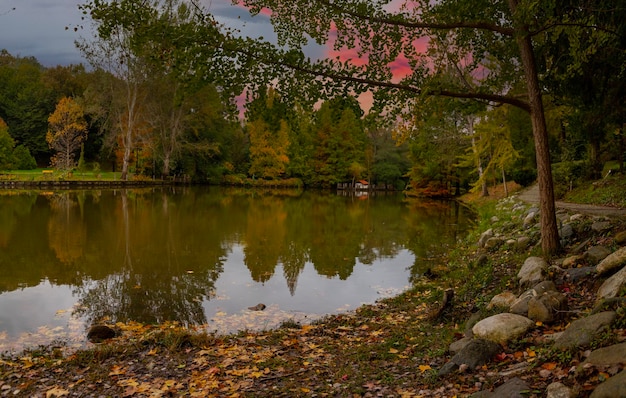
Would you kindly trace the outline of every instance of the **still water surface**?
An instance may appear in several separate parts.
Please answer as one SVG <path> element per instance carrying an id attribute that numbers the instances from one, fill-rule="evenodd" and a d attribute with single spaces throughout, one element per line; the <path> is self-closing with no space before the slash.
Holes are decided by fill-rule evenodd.
<path id="1" fill-rule="evenodd" d="M 75 345 L 84 344 L 85 329 L 95 322 L 123 322 L 162 323 L 173 320 L 187 326 L 200 325 L 210 331 L 227 332 L 275 327 L 285 320 L 308 321 L 326 314 L 350 310 L 383 297 L 397 294 L 407 288 L 465 233 L 471 222 L 472 213 L 455 202 L 406 201 L 400 194 L 353 197 L 328 193 L 290 191 L 270 192 L 202 187 L 161 187 L 139 189 L 55 191 L 0 191 L 0 352 L 63 339 Z M 259 302 L 268 306 L 265 311 L 249 311 Z"/>

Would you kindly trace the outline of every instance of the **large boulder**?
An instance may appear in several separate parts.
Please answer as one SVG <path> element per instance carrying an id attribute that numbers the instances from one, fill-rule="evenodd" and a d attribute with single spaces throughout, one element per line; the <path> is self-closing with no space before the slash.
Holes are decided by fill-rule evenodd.
<path id="1" fill-rule="evenodd" d="M 555 339 L 555 348 L 565 350 L 582 347 L 587 347 L 597 335 L 609 327 L 616 317 L 616 313 L 612 311 L 606 311 L 573 321 L 569 326 L 560 336 Z"/>
<path id="2" fill-rule="evenodd" d="M 500 344 L 504 344 L 524 334 L 536 324 L 525 316 L 509 313 L 500 313 L 484 319 L 475 324 L 472 330 L 475 337 L 493 341 Z"/>
<path id="3" fill-rule="evenodd" d="M 526 259 L 517 276 L 519 280 L 520 285 L 525 286 L 530 286 L 536 284 L 540 282 L 544 279 L 544 275 L 548 268 L 548 263 L 542 258 L 533 256 Z"/>
<path id="4" fill-rule="evenodd" d="M 626 370 L 621 371 L 621 372 L 605 381 L 599 385 L 595 389 L 590 396 L 590 398 L 607 398 L 626 397 Z"/>
<path id="5" fill-rule="evenodd" d="M 584 253 L 584 257 L 587 262 L 592 265 L 596 265 L 602 261 L 612 253 L 610 249 L 604 246 L 592 246 Z"/>
<path id="6" fill-rule="evenodd" d="M 626 287 L 626 266 L 619 271 L 604 281 L 596 293 L 597 301 L 600 301 L 604 299 L 616 297 L 623 288 Z"/>
<path id="7" fill-rule="evenodd" d="M 621 343 L 610 346 L 597 349 L 591 352 L 589 356 L 585 360 L 581 366 L 582 368 L 586 363 L 596 366 L 626 365 L 626 343 Z"/>
<path id="8" fill-rule="evenodd" d="M 605 257 L 596 267 L 596 272 L 601 275 L 607 274 L 626 265 L 626 247 L 623 247 Z"/>

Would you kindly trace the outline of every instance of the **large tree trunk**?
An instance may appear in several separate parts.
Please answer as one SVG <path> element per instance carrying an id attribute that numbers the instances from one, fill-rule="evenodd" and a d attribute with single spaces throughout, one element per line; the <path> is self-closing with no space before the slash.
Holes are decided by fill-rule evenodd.
<path id="1" fill-rule="evenodd" d="M 541 227 L 541 238 L 543 254 L 549 257 L 556 253 L 560 250 L 560 242 L 556 218 L 555 202 L 549 148 L 548 134 L 539 83 L 532 43 L 531 39 L 526 28 L 522 28 L 518 33 L 517 39 L 520 50 L 527 86 L 530 108 L 530 112 L 536 155 L 538 181 L 540 197 Z M 517 5 L 517 0 L 509 0 L 511 12 L 515 16 Z"/>

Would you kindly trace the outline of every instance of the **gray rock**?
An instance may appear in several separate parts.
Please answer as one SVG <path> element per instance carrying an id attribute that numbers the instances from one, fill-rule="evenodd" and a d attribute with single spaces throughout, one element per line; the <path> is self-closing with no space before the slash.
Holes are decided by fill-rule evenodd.
<path id="1" fill-rule="evenodd" d="M 505 344 L 509 341 L 514 339 L 524 334 L 536 324 L 533 321 L 523 316 L 510 313 L 501 313 L 489 317 L 478 322 L 472 329 L 475 337 L 493 341 L 500 344 Z"/>
<path id="2" fill-rule="evenodd" d="M 536 221 L 536 217 L 538 213 L 538 210 L 537 212 L 533 211 L 529 211 L 523 221 L 523 225 L 526 229 L 527 228 L 533 225 Z"/>
<path id="3" fill-rule="evenodd" d="M 567 329 L 555 340 L 555 346 L 557 349 L 566 350 L 574 348 L 584 347 L 588 346 L 595 337 L 609 326 L 616 317 L 616 313 L 612 311 L 606 311 L 583 318 L 577 320 L 571 323 Z"/>
<path id="4" fill-rule="evenodd" d="M 531 298 L 542 294 L 548 291 L 556 291 L 556 285 L 551 281 L 542 281 L 530 289 L 521 294 L 511 305 L 510 312 L 520 315 L 524 315 L 524 316 L 528 314 L 528 303 Z"/>
<path id="5" fill-rule="evenodd" d="M 515 302 L 511 303 L 510 312 L 514 314 L 527 316 L 528 312 L 528 304 L 531 298 L 535 296 L 536 294 L 533 289 L 529 289 L 520 295 Z"/>
<path id="6" fill-rule="evenodd" d="M 438 375 L 439 377 L 444 376 L 453 372 L 459 368 L 459 365 L 451 361 L 449 361 L 439 370 Z"/>
<path id="7" fill-rule="evenodd" d="M 516 248 L 521 251 L 522 250 L 524 250 L 530 245 L 531 241 L 530 237 L 526 236 L 522 236 L 517 239 Z"/>
<path id="8" fill-rule="evenodd" d="M 591 353 L 581 365 L 582 366 L 587 363 L 598 366 L 626 365 L 626 343 L 621 343 L 610 346 L 594 350 Z"/>
<path id="9" fill-rule="evenodd" d="M 533 286 L 532 290 L 537 294 L 535 295 L 540 295 L 549 291 L 557 291 L 556 286 L 552 281 L 548 280 L 547 281 L 543 281 L 534 286 Z"/>
<path id="10" fill-rule="evenodd" d="M 594 267 L 582 267 L 580 268 L 573 268 L 564 270 L 563 275 L 563 279 L 571 282 L 575 282 L 580 280 L 584 278 L 591 277 L 595 276 L 596 268 Z"/>
<path id="11" fill-rule="evenodd" d="M 546 398 L 575 398 L 577 395 L 577 393 L 568 387 L 563 384 L 559 382 L 555 382 L 550 384 L 547 388 L 546 394 Z"/>
<path id="12" fill-rule="evenodd" d="M 573 222 L 574 221 L 579 221 L 584 219 L 584 215 L 580 213 L 579 213 L 571 215 L 569 220 Z"/>
<path id="13" fill-rule="evenodd" d="M 590 396 L 590 398 L 607 398 L 626 397 L 626 370 L 621 371 L 621 372 L 605 381 L 596 387 Z"/>
<path id="14" fill-rule="evenodd" d="M 459 352 L 469 344 L 472 339 L 471 337 L 464 337 L 458 340 L 457 340 L 450 344 L 449 349 L 451 353 L 455 354 Z"/>
<path id="15" fill-rule="evenodd" d="M 491 251 L 496 249 L 501 246 L 504 242 L 503 238 L 497 237 L 493 237 L 491 238 L 490 238 L 485 242 L 484 247 L 485 249 Z"/>
<path id="16" fill-rule="evenodd" d="M 448 363 L 441 368 L 438 374 L 441 376 L 449 373 L 455 370 L 462 365 L 466 365 L 471 370 L 488 362 L 497 354 L 502 350 L 500 345 L 492 341 L 481 339 L 471 339 L 460 351 L 454 355 Z"/>
<path id="17" fill-rule="evenodd" d="M 603 246 L 593 246 L 587 250 L 584 254 L 584 259 L 592 265 L 596 265 L 599 263 L 613 252 L 608 248 Z"/>
<path id="18" fill-rule="evenodd" d="M 548 291 L 536 297 L 532 297 L 528 303 L 528 318 L 537 322 L 550 323 L 560 318 L 564 311 L 568 310 L 567 300 L 566 296 L 561 293 L 554 291 Z"/>
<path id="19" fill-rule="evenodd" d="M 560 236 L 562 240 L 568 240 L 574 235 L 574 231 L 571 225 L 569 224 L 564 224 L 559 230 L 559 236 Z"/>
<path id="20" fill-rule="evenodd" d="M 520 285 L 524 286 L 533 285 L 538 283 L 543 280 L 544 274 L 548 267 L 547 262 L 543 258 L 539 257 L 528 257 L 525 261 L 519 272 L 517 276 L 520 281 Z"/>
<path id="21" fill-rule="evenodd" d="M 622 267 L 626 264 L 626 246 L 625 246 L 610 254 L 606 257 L 596 266 L 596 270 L 598 274 L 603 275 L 611 272 Z"/>
<path id="22" fill-rule="evenodd" d="M 473 394 L 469 397 L 474 398 L 524 398 L 528 396 L 527 392 L 531 387 L 524 381 L 518 378 L 513 378 L 497 388 L 493 392 L 483 391 Z"/>
<path id="23" fill-rule="evenodd" d="M 479 239 L 478 243 L 478 247 L 483 248 L 488 239 L 489 239 L 495 236 L 494 235 L 493 229 L 490 228 L 482 233 Z"/>
<path id="24" fill-rule="evenodd" d="M 619 271 L 607 279 L 603 283 L 597 291 L 596 294 L 598 302 L 604 299 L 616 297 L 623 288 L 626 287 L 626 266 Z"/>
<path id="25" fill-rule="evenodd" d="M 611 223 L 607 221 L 597 221 L 592 224 L 591 229 L 596 232 L 603 232 L 608 230 L 611 229 Z"/>

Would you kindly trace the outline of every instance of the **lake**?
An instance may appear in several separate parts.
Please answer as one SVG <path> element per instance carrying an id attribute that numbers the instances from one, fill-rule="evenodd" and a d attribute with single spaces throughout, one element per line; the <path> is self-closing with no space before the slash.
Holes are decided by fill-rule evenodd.
<path id="1" fill-rule="evenodd" d="M 154 188 L 39 191 L 0 190 L 0 352 L 63 340 L 71 346 L 84 346 L 86 330 L 93 323 L 137 322 L 155 324 L 174 322 L 221 333 L 272 328 L 287 320 L 306 323 L 327 314 L 344 312 L 406 290 L 470 229 L 474 213 L 455 201 L 406 200 L 401 193 L 372 193 L 358 196 L 332 192 L 283 190 L 279 191 L 167 186 Z M 247 309 L 260 303 L 267 305 L 263 312 Z"/>

